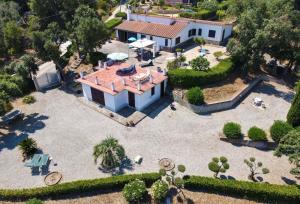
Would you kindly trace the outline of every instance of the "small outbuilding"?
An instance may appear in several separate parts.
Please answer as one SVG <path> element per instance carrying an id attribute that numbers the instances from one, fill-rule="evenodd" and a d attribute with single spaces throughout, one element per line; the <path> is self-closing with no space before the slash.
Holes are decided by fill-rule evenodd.
<path id="1" fill-rule="evenodd" d="M 82 84 L 83 94 L 86 99 L 90 101 L 93 101 L 104 106 L 110 110 L 116 112 L 125 107 L 129 106 L 139 111 L 141 111 L 154 102 L 158 100 L 165 95 L 165 92 L 167 84 L 167 77 L 165 71 L 157 71 L 143 68 L 133 65 L 122 63 L 123 64 L 118 64 L 108 67 L 99 69 L 99 70 L 86 76 L 82 76 L 77 81 Z"/>

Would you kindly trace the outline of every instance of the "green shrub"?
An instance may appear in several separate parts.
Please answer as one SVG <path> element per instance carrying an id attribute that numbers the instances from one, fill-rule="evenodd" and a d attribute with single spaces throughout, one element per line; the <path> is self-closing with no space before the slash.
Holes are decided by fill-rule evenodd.
<path id="1" fill-rule="evenodd" d="M 28 204 L 43 204 L 43 202 L 41 200 L 34 198 L 29 200 L 25 203 Z"/>
<path id="2" fill-rule="evenodd" d="M 209 69 L 209 64 L 210 64 L 208 60 L 205 58 L 200 56 L 192 60 L 191 61 L 191 66 L 193 70 L 200 71 L 205 71 Z"/>
<path id="3" fill-rule="evenodd" d="M 206 10 L 207 9 L 202 9 L 196 12 L 183 12 L 178 15 L 183 18 L 199 19 L 203 19 L 203 20 L 211 18 L 215 16 L 216 15 L 216 11 Z"/>
<path id="4" fill-rule="evenodd" d="M 35 97 L 31 95 L 26 95 L 28 96 L 24 96 L 22 100 L 23 102 L 23 103 L 27 104 L 31 104 L 35 102 L 36 101 Z"/>
<path id="5" fill-rule="evenodd" d="M 221 192 L 228 196 L 236 196 L 244 198 L 253 199 L 270 203 L 272 201 L 275 203 L 282 201 L 285 203 L 300 203 L 300 186 L 296 185 L 279 185 L 264 183 L 257 183 L 245 181 L 227 180 L 210 178 L 198 176 L 190 176 L 185 182 L 185 188 L 189 190 L 194 190 L 212 192 L 212 193 Z"/>
<path id="6" fill-rule="evenodd" d="M 241 131 L 241 126 L 237 123 L 231 122 L 229 122 L 225 124 L 223 128 L 223 134 L 228 138 L 232 139 L 236 139 L 240 138 L 242 134 Z"/>
<path id="7" fill-rule="evenodd" d="M 105 60 L 107 56 L 107 55 L 101 52 L 90 52 L 92 53 L 88 53 L 87 58 L 87 62 L 93 64 L 91 65 L 96 66 L 98 65 L 98 61 L 101 60 Z"/>
<path id="8" fill-rule="evenodd" d="M 151 187 L 151 193 L 152 197 L 156 200 L 161 200 L 165 199 L 169 190 L 169 186 L 168 185 L 165 181 L 159 180 L 155 182 L 154 182 L 152 186 Z"/>
<path id="9" fill-rule="evenodd" d="M 300 82 L 298 82 L 298 84 L 296 86 L 296 95 L 295 95 L 291 106 L 287 115 L 287 122 L 293 126 L 294 127 L 300 126 Z"/>
<path id="10" fill-rule="evenodd" d="M 267 140 L 267 136 L 266 132 L 262 129 L 259 128 L 255 126 L 251 127 L 248 131 L 248 136 L 251 140 L 256 141 L 265 141 Z"/>
<path id="11" fill-rule="evenodd" d="M 127 19 L 127 15 L 126 12 L 120 12 L 116 13 L 115 17 L 119 17 L 123 19 Z"/>
<path id="12" fill-rule="evenodd" d="M 190 104 L 196 105 L 200 105 L 204 103 L 204 96 L 202 90 L 198 87 L 194 87 L 190 89 L 187 92 L 187 99 Z"/>
<path id="13" fill-rule="evenodd" d="M 169 78 L 170 82 L 173 86 L 185 88 L 190 88 L 192 87 L 205 85 L 226 79 L 231 72 L 233 71 L 234 67 L 234 65 L 230 58 L 226 58 L 228 59 L 221 60 L 219 64 L 206 71 L 197 71 L 189 69 L 179 69 L 169 70 L 168 73 Z"/>
<path id="14" fill-rule="evenodd" d="M 105 23 L 105 24 L 108 29 L 112 29 L 118 25 L 122 23 L 122 19 L 120 18 L 114 18 L 110 20 Z"/>
<path id="15" fill-rule="evenodd" d="M 35 140 L 31 138 L 26 138 L 28 139 L 25 139 L 18 144 L 19 148 L 20 149 L 22 153 L 25 158 L 29 158 L 33 156 L 33 155 L 37 150 L 37 144 Z"/>
<path id="16" fill-rule="evenodd" d="M 294 129 L 293 128 L 291 125 L 284 121 L 279 120 L 275 120 L 273 124 L 270 129 L 270 134 L 273 140 L 278 143 L 280 140 L 282 138 L 289 132 Z"/>
<path id="17" fill-rule="evenodd" d="M 161 178 L 158 173 L 146 173 L 144 174 L 140 174 L 124 175 L 88 180 L 82 180 L 71 182 L 59 184 L 54 186 L 33 188 L 29 189 L 0 189 L 0 200 L 15 200 L 35 198 L 50 198 L 54 196 L 56 197 L 60 197 L 71 194 L 79 194 L 85 192 L 99 191 L 103 190 L 110 191 L 114 191 L 121 190 L 124 186 L 124 185 L 133 180 L 138 179 L 145 181 L 146 186 L 150 187 L 154 182 Z"/>
<path id="18" fill-rule="evenodd" d="M 137 179 L 133 181 L 132 181 L 125 185 L 125 186 L 122 191 L 123 195 L 128 202 L 137 202 L 142 200 L 146 194 L 147 192 L 146 186 L 144 182 L 144 181 Z"/>

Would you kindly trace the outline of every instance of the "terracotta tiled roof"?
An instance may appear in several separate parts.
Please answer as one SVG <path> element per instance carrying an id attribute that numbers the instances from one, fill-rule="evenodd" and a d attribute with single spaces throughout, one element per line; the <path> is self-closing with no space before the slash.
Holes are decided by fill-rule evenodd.
<path id="1" fill-rule="evenodd" d="M 120 69 L 131 66 L 129 64 L 123 63 L 124 64 L 114 65 L 105 69 L 104 68 L 92 73 L 77 80 L 78 82 L 82 83 L 99 90 L 110 94 L 115 95 L 124 90 L 127 90 L 134 93 L 138 94 L 142 94 L 156 85 L 168 78 L 164 74 L 156 71 L 136 66 L 136 72 L 128 75 L 120 75 L 116 72 Z M 141 83 L 141 88 L 139 91 L 137 86 L 138 82 L 132 79 L 137 76 L 142 74 L 146 74 L 147 72 L 151 74 L 152 78 L 152 84 L 149 80 L 145 80 L 144 83 Z M 112 86 L 114 82 L 115 89 L 113 92 Z M 123 79 L 126 81 L 125 86 L 123 83 Z M 98 85 L 96 82 L 96 78 L 98 78 Z"/>
<path id="2" fill-rule="evenodd" d="M 187 25 L 189 23 L 185 22 L 180 22 L 176 21 L 174 24 L 170 25 L 155 23 L 151 23 L 139 21 L 124 21 L 114 29 L 120 30 L 124 30 L 126 31 L 139 33 L 156 36 L 167 38 L 173 38 L 177 36 Z"/>

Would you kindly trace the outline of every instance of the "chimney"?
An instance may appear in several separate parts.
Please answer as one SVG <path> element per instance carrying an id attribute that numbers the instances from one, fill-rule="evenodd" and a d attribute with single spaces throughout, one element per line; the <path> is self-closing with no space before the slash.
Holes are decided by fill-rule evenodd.
<path id="1" fill-rule="evenodd" d="M 153 83 L 153 78 L 151 74 L 150 75 L 149 77 L 150 83 Z"/>
<path id="2" fill-rule="evenodd" d="M 139 92 L 141 89 L 141 85 L 140 80 L 137 85 L 137 88 Z"/>
<path id="3" fill-rule="evenodd" d="M 167 74 L 166 69 L 163 69 L 163 75 L 166 76 Z"/>
<path id="4" fill-rule="evenodd" d="M 114 92 L 115 90 L 115 83 L 113 81 L 111 84 L 111 88 Z"/>
<path id="5" fill-rule="evenodd" d="M 100 59 L 98 62 L 98 69 L 102 68 L 102 61 Z"/>
<path id="6" fill-rule="evenodd" d="M 83 80 L 84 76 L 84 75 L 82 71 L 80 73 L 80 78 L 82 78 Z"/>
<path id="7" fill-rule="evenodd" d="M 130 21 L 131 7 L 132 6 L 128 5 L 127 12 L 127 21 Z"/>
<path id="8" fill-rule="evenodd" d="M 99 85 L 100 83 L 98 77 L 96 75 L 95 80 L 95 84 Z"/>
<path id="9" fill-rule="evenodd" d="M 126 82 L 125 78 L 122 78 L 122 83 L 125 87 L 126 84 Z"/>

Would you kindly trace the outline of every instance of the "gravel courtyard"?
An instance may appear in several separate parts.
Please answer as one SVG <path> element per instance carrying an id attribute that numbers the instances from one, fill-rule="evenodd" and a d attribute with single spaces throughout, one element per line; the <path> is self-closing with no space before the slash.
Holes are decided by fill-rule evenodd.
<path id="1" fill-rule="evenodd" d="M 178 164 L 186 164 L 187 174 L 191 174 L 207 176 L 212 176 L 212 172 L 208 170 L 207 165 L 214 156 L 225 156 L 229 159 L 230 169 L 225 175 L 238 179 L 247 180 L 248 170 L 243 162 L 244 158 L 255 157 L 270 169 L 271 173 L 263 176 L 265 182 L 284 184 L 294 179 L 289 173 L 290 165 L 287 159 L 274 157 L 272 151 L 262 151 L 254 148 L 234 146 L 219 140 L 218 134 L 225 122 L 234 121 L 241 123 L 244 132 L 254 125 L 268 130 L 273 121 L 277 119 L 285 119 L 293 93 L 283 85 L 271 83 L 258 86 L 236 109 L 203 116 L 195 114 L 176 104 L 177 110 L 173 111 L 167 108 L 154 112 L 133 128 L 128 128 L 119 124 L 84 105 L 73 95 L 58 89 L 51 90 L 44 93 L 39 92 L 33 93 L 38 102 L 21 107 L 26 114 L 31 114 L 31 117 L 18 124 L 10 134 L 0 136 L 0 188 L 24 188 L 44 185 L 42 175 L 32 175 L 30 169 L 24 166 L 17 145 L 20 141 L 28 137 L 36 138 L 39 147 L 45 153 L 50 154 L 53 159 L 49 167 L 50 172 L 56 170 L 62 173 L 64 182 L 73 180 L 95 178 L 110 176 L 111 174 L 102 172 L 94 162 L 92 155 L 93 146 L 109 135 L 115 136 L 124 147 L 129 158 L 133 159 L 136 155 L 141 155 L 144 159 L 141 165 L 128 165 L 122 169 L 127 173 L 151 172 L 158 171 L 158 159 L 166 157 L 170 158 Z M 267 105 L 267 109 L 263 110 L 253 107 L 251 101 L 257 96 L 262 98 Z"/>

